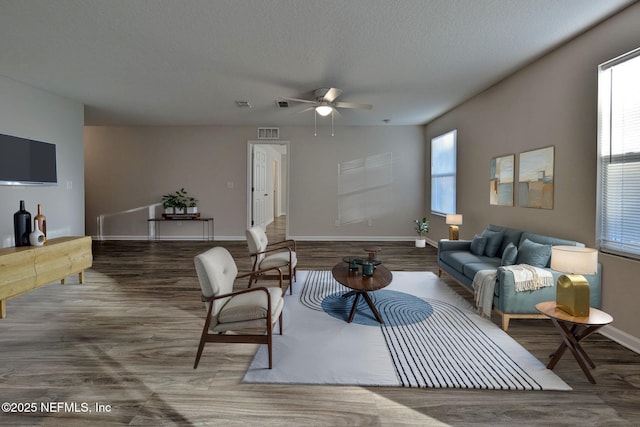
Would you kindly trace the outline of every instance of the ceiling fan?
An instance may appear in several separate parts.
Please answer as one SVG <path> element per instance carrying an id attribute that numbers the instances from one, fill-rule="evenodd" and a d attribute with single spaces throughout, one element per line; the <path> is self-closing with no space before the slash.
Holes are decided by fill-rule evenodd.
<path id="1" fill-rule="evenodd" d="M 335 100 L 342 94 L 342 90 L 337 88 L 319 88 L 314 91 L 315 100 L 302 99 L 296 98 L 281 97 L 281 99 L 289 101 L 313 104 L 313 105 L 306 109 L 302 110 L 302 112 L 311 110 L 315 110 L 316 113 L 323 117 L 331 114 L 332 118 L 332 136 L 334 135 L 333 130 L 333 114 L 335 113 L 339 114 L 337 108 L 352 109 L 372 110 L 372 104 L 366 104 L 346 102 L 339 102 Z M 315 131 L 313 135 L 318 135 Z"/>
<path id="2" fill-rule="evenodd" d="M 302 99 L 296 98 L 281 97 L 281 99 L 290 101 L 314 104 L 315 105 L 302 111 L 307 111 L 313 109 L 321 116 L 326 116 L 334 112 L 338 108 L 372 110 L 372 104 L 365 104 L 346 102 L 337 102 L 336 100 L 342 93 L 342 89 L 332 88 L 319 88 L 314 91 L 315 100 Z"/>

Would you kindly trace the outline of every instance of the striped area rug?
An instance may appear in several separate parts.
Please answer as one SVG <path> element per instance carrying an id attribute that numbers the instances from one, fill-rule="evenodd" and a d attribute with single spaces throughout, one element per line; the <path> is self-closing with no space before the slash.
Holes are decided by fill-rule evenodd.
<path id="1" fill-rule="evenodd" d="M 431 272 L 394 272 L 392 285 L 370 294 L 385 323 L 378 323 L 364 301 L 360 302 L 353 323 L 345 323 L 355 297 L 342 298 L 349 289 L 336 282 L 329 271 L 309 271 L 297 276 L 299 281 L 304 278 L 304 287 L 285 301 L 285 317 L 284 335 L 274 336 L 274 370 L 266 369 L 266 346 L 261 346 L 244 378 L 245 382 L 329 384 L 385 385 L 405 387 L 516 390 L 570 390 L 569 386 L 493 323 L 477 315 L 472 307 Z"/>

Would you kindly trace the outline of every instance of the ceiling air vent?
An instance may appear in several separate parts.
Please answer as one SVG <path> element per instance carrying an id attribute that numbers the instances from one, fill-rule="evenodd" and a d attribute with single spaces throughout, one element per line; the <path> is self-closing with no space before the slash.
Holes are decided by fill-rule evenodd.
<path id="1" fill-rule="evenodd" d="M 287 100 L 275 100 L 276 103 L 279 108 L 288 108 L 289 106 L 289 104 Z"/>
<path id="2" fill-rule="evenodd" d="M 275 140 L 279 139 L 279 128 L 267 127 L 262 127 L 258 128 L 258 139 L 264 139 Z"/>
<path id="3" fill-rule="evenodd" d="M 236 99 L 235 103 L 238 108 L 252 108 L 252 106 L 249 101 L 237 100 Z"/>

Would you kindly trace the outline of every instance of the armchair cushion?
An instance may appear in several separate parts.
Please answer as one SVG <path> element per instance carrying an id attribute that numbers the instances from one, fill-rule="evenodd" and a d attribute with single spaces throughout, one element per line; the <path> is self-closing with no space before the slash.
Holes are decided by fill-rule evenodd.
<path id="1" fill-rule="evenodd" d="M 229 300 L 220 311 L 218 317 L 219 323 L 223 324 L 260 319 L 265 319 L 267 316 L 267 293 L 256 287 L 254 292 L 249 292 L 236 295 Z M 283 303 L 282 293 L 282 289 L 278 287 L 269 287 L 268 290 L 271 300 L 272 318 L 277 317 Z"/>
<path id="2" fill-rule="evenodd" d="M 245 233 L 250 253 L 256 254 L 258 260 L 258 264 L 262 261 L 265 256 L 264 252 L 267 248 L 268 243 L 268 239 L 265 232 L 259 227 L 255 226 L 246 230 Z"/>
<path id="3" fill-rule="evenodd" d="M 289 263 L 289 251 L 284 251 L 282 252 L 278 252 L 271 255 L 266 256 L 262 261 L 259 266 L 262 270 L 263 269 L 274 267 L 278 267 L 287 266 Z M 291 260 L 292 268 L 296 268 L 297 262 L 296 253 L 291 251 Z"/>

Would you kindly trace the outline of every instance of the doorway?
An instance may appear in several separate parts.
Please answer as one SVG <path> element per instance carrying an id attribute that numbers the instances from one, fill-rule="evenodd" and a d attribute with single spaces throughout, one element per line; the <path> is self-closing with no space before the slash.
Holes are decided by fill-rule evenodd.
<path id="1" fill-rule="evenodd" d="M 290 150 L 289 141 L 248 141 L 248 147 L 247 168 L 248 172 L 247 187 L 247 227 L 256 225 L 262 227 L 265 231 L 269 231 L 269 227 L 276 228 L 281 241 L 288 236 L 289 198 L 289 162 Z"/>

